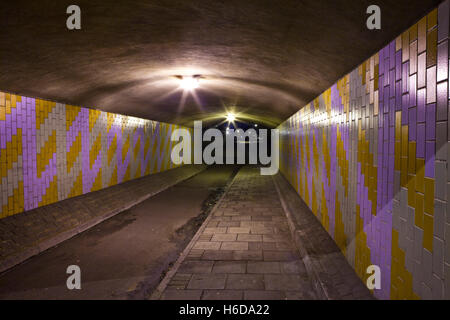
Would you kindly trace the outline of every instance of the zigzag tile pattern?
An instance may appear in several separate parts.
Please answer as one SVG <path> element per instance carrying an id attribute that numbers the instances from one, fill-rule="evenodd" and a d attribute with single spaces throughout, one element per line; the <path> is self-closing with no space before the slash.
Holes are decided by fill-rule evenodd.
<path id="1" fill-rule="evenodd" d="M 450 171 L 448 167 L 450 132 L 448 124 L 449 108 L 449 4 L 447 0 L 350 73 L 344 77 L 281 125 L 281 149 L 280 169 L 330 234 L 364 282 L 368 276 L 366 270 L 369 265 L 378 265 L 381 269 L 381 289 L 372 291 L 375 296 L 382 299 L 450 299 L 450 212 L 448 205 L 450 198 Z"/>
<path id="2" fill-rule="evenodd" d="M 172 143 L 170 139 L 172 131 L 180 126 L 104 112 L 96 110 L 0 92 L 0 219 L 5 217 L 72 197 L 94 191 L 146 175 L 170 169 L 175 167 L 170 158 Z"/>

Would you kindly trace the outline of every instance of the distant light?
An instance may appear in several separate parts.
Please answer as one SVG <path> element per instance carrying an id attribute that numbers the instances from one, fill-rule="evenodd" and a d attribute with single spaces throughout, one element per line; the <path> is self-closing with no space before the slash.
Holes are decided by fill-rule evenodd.
<path id="1" fill-rule="evenodd" d="M 258 127 L 258 125 L 256 124 L 254 124 L 254 127 Z"/>
<path id="2" fill-rule="evenodd" d="M 199 87 L 199 81 L 198 77 L 186 76 L 188 77 L 184 76 L 181 79 L 180 87 L 185 90 L 191 91 Z"/>
<path id="3" fill-rule="evenodd" d="M 236 118 L 235 114 L 234 114 L 230 112 L 229 112 L 226 117 L 226 120 L 229 122 L 234 122 L 234 121 Z"/>

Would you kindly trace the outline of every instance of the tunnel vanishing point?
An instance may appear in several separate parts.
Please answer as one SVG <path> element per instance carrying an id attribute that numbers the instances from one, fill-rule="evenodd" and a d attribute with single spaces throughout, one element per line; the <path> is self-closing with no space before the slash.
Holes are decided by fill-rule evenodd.
<path id="1" fill-rule="evenodd" d="M 170 0 L 124 1 L 2 1 L 0 12 L 0 299 L 295 300 L 329 300 L 450 299 L 450 153 L 449 28 L 450 0 L 383 0 L 183 1 Z"/>

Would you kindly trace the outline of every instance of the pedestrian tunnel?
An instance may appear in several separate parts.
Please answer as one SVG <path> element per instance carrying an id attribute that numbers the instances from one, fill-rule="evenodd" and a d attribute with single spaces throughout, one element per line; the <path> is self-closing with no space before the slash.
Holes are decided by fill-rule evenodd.
<path id="1" fill-rule="evenodd" d="M 36 3 L 29 1 L 0 4 L 0 299 L 98 299 L 205 300 L 450 299 L 450 176 L 448 166 L 450 133 L 449 48 L 449 0 L 393 1 L 288 1 L 276 2 L 164 1 L 78 1 L 76 6 L 66 1 Z"/>

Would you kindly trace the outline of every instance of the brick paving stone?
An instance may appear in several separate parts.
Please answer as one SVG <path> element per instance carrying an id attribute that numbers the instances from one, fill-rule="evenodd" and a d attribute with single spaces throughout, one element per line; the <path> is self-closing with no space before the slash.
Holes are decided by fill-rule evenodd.
<path id="1" fill-rule="evenodd" d="M 203 234 L 213 234 L 222 233 L 226 233 L 227 229 L 226 227 L 208 227 L 204 229 Z"/>
<path id="2" fill-rule="evenodd" d="M 264 251 L 264 260 L 267 261 L 290 261 L 294 260 L 298 257 L 298 253 L 291 251 Z"/>
<path id="3" fill-rule="evenodd" d="M 202 290 L 182 290 L 172 289 L 168 289 L 166 290 L 165 290 L 162 296 L 162 299 L 167 300 L 200 300 L 200 298 L 202 294 Z"/>
<path id="4" fill-rule="evenodd" d="M 280 264 L 280 268 L 282 273 L 295 274 L 302 274 L 306 273 L 304 263 L 300 260 L 294 260 L 296 261 L 282 262 Z"/>
<path id="5" fill-rule="evenodd" d="M 248 273 L 267 274 L 277 274 L 281 272 L 280 265 L 280 263 L 275 261 L 271 262 L 263 261 L 256 261 L 258 262 L 251 261 L 253 262 L 248 262 L 247 267 L 247 271 Z"/>
<path id="6" fill-rule="evenodd" d="M 294 275 L 289 275 L 285 274 L 279 275 L 269 274 L 265 274 L 264 279 L 267 290 L 283 290 L 292 291 L 296 290 L 298 291 L 303 289 L 307 286 L 311 288 L 307 281 L 304 280 L 301 276 L 296 274 Z"/>
<path id="7" fill-rule="evenodd" d="M 217 250 L 205 250 L 205 251 L 202 256 L 202 260 L 232 260 L 233 256 L 233 251 Z"/>
<path id="8" fill-rule="evenodd" d="M 264 227 L 250 227 L 250 230 L 251 234 L 268 235 L 273 234 L 275 233 L 274 228 L 270 227 L 266 227 L 262 226 Z"/>
<path id="9" fill-rule="evenodd" d="M 238 221 L 222 221 L 218 223 L 218 227 L 238 227 L 242 224 Z"/>
<path id="10" fill-rule="evenodd" d="M 288 241 L 293 241 L 290 239 L 290 235 L 286 234 L 264 234 L 263 237 L 263 241 L 266 242 L 271 242 Z"/>
<path id="11" fill-rule="evenodd" d="M 256 290 L 264 290 L 264 279 L 263 275 L 251 274 L 230 274 L 227 279 L 226 288 L 229 289 L 236 289 L 247 290 L 251 289 Z"/>
<path id="12" fill-rule="evenodd" d="M 256 290 L 246 290 L 244 294 L 244 300 L 285 300 L 286 296 L 284 292 L 282 291 L 276 291 Z"/>
<path id="13" fill-rule="evenodd" d="M 203 293 L 202 300 L 242 300 L 243 298 L 244 292 L 241 290 L 205 290 Z"/>
<path id="14" fill-rule="evenodd" d="M 237 237 L 237 234 L 214 234 L 211 239 L 211 241 L 222 242 L 236 241 Z"/>
<path id="15" fill-rule="evenodd" d="M 191 278 L 187 287 L 189 289 L 224 289 L 225 287 L 226 277 L 228 277 L 224 274 L 214 274 L 210 273 L 212 274 L 196 274 L 192 275 L 192 278 Z"/>
<path id="16" fill-rule="evenodd" d="M 259 250 L 257 251 L 266 250 L 277 250 L 276 243 L 274 242 L 249 242 L 249 250 Z"/>
<path id="17" fill-rule="evenodd" d="M 193 248 L 194 249 L 213 250 L 217 250 L 219 249 L 221 244 L 220 242 L 204 241 L 200 241 L 196 242 Z"/>
<path id="18" fill-rule="evenodd" d="M 230 219 L 233 221 L 249 221 L 251 220 L 251 216 L 244 215 L 242 216 L 234 216 Z"/>
<path id="19" fill-rule="evenodd" d="M 238 234 L 237 237 L 237 241 L 255 242 L 261 242 L 262 240 L 262 235 L 246 234 Z"/>
<path id="20" fill-rule="evenodd" d="M 228 229 L 228 233 L 245 234 L 251 233 L 250 232 L 250 228 L 246 227 L 229 227 Z"/>
<path id="21" fill-rule="evenodd" d="M 302 290 L 304 291 L 286 291 L 285 294 L 287 300 L 313 300 L 317 299 L 316 294 L 312 291 L 308 291 Z"/>
<path id="22" fill-rule="evenodd" d="M 236 273 L 246 273 L 246 262 L 236 261 L 216 261 L 214 264 L 212 271 L 214 273 L 223 273 L 227 274 Z"/>
<path id="23" fill-rule="evenodd" d="M 193 274 L 194 273 L 210 273 L 212 269 L 214 262 L 212 261 L 190 261 L 188 260 L 183 262 L 178 270 L 180 272 Z"/>
<path id="24" fill-rule="evenodd" d="M 224 250 L 248 250 L 248 242 L 240 242 L 237 241 L 233 242 L 223 242 L 221 246 L 221 249 Z"/>
<path id="25" fill-rule="evenodd" d="M 263 254 L 261 250 L 241 250 L 237 251 L 233 251 L 233 259 L 236 260 L 262 260 L 263 258 Z"/>
<path id="26" fill-rule="evenodd" d="M 208 223 L 208 227 L 217 227 L 219 222 L 220 221 L 211 221 Z"/>

